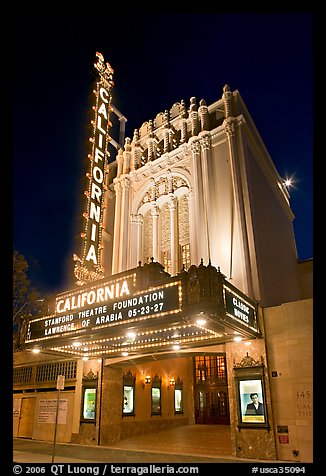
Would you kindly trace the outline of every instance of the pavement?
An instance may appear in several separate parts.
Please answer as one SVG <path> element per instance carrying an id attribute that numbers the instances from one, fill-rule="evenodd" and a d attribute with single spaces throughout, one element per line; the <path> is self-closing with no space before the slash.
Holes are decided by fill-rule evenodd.
<path id="1" fill-rule="evenodd" d="M 266 462 L 261 460 L 237 458 L 232 455 L 229 426 L 201 425 L 190 425 L 166 430 L 159 432 L 141 435 L 123 440 L 112 446 L 98 446 L 56 442 L 55 448 L 52 442 L 18 438 L 13 439 L 13 463 L 108 463 L 193 463 L 223 463 Z"/>

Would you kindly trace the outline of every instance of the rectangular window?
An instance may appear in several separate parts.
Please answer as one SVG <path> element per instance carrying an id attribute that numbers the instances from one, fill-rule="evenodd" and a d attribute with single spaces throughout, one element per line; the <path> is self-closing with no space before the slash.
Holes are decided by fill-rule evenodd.
<path id="1" fill-rule="evenodd" d="M 132 374 L 130 370 L 124 374 L 123 379 L 123 384 L 122 407 L 122 417 L 129 416 L 135 416 L 135 385 L 136 377 Z"/>
<path id="2" fill-rule="evenodd" d="M 187 243 L 183 245 L 181 245 L 181 263 L 182 267 L 186 270 L 189 269 L 190 265 L 191 265 L 190 256 L 190 245 L 191 244 Z"/>
<path id="3" fill-rule="evenodd" d="M 31 382 L 32 374 L 32 368 L 30 365 L 29 367 L 25 367 L 15 368 L 13 371 L 13 382 L 14 384 L 27 383 Z"/>
<path id="4" fill-rule="evenodd" d="M 83 408 L 82 415 L 82 420 L 86 420 L 88 421 L 95 420 L 96 404 L 96 388 L 84 388 Z"/>
<path id="5" fill-rule="evenodd" d="M 174 413 L 177 414 L 182 414 L 183 412 L 183 380 L 181 380 L 178 376 L 177 378 L 174 382 Z"/>
<path id="6" fill-rule="evenodd" d="M 151 393 L 151 414 L 154 415 L 160 415 L 162 414 L 161 407 L 161 378 L 156 375 L 152 378 Z"/>
<path id="7" fill-rule="evenodd" d="M 36 382 L 53 381 L 57 380 L 58 375 L 64 375 L 66 380 L 71 379 L 76 379 L 77 373 L 77 361 L 65 361 L 67 362 L 62 362 L 46 364 L 41 364 L 37 366 L 36 371 Z"/>
<path id="8" fill-rule="evenodd" d="M 151 412 L 152 415 L 161 415 L 161 389 L 157 387 L 152 387 L 151 392 L 152 405 Z"/>
<path id="9" fill-rule="evenodd" d="M 174 392 L 174 410 L 176 414 L 179 413 L 183 413 L 182 396 L 182 389 L 175 389 Z"/>
<path id="10" fill-rule="evenodd" d="M 205 382 L 209 384 L 222 384 L 227 382 L 226 367 L 226 359 L 225 354 L 216 354 L 218 355 L 204 356 L 195 356 L 195 378 L 196 384 L 204 383 Z"/>
<path id="11" fill-rule="evenodd" d="M 171 274 L 171 251 L 169 250 L 165 250 L 167 251 L 162 251 L 162 263 L 165 269 L 165 273 L 166 272 L 170 274 Z"/>
<path id="12" fill-rule="evenodd" d="M 124 385 L 123 390 L 123 415 L 134 415 L 134 386 L 126 385 Z"/>

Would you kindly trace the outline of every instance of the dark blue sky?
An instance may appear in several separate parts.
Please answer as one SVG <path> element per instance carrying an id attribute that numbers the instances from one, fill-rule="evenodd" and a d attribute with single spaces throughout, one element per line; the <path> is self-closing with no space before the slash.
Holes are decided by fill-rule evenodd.
<path id="1" fill-rule="evenodd" d="M 100 51 L 115 70 L 114 77 L 113 104 L 127 117 L 126 136 L 132 137 L 134 129 L 183 98 L 188 106 L 190 97 L 206 100 L 208 104 L 220 98 L 225 84 L 229 84 L 232 90 L 238 89 L 281 176 L 294 178 L 294 187 L 290 189 L 290 203 L 295 216 L 294 225 L 299 260 L 313 258 L 312 240 L 313 102 L 313 15 L 309 13 L 154 13 L 122 14 L 117 20 L 114 16 L 97 18 L 96 25 L 89 16 L 79 17 L 16 17 L 14 31 L 13 90 L 13 246 L 28 259 L 32 284 L 43 293 L 55 293 L 65 289 L 73 268 L 72 253 L 80 253 L 80 217 L 84 210 L 82 181 L 88 142 L 93 72 L 96 51 Z"/>

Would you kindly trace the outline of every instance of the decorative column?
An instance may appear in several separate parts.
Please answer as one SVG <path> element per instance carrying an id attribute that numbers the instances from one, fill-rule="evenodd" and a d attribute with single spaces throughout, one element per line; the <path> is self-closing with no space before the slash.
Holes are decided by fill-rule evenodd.
<path id="1" fill-rule="evenodd" d="M 122 192 L 121 207 L 121 219 L 119 251 L 119 272 L 125 271 L 127 268 L 127 262 L 129 238 L 129 202 L 130 180 L 128 177 L 123 177 L 121 181 Z"/>
<path id="2" fill-rule="evenodd" d="M 107 189 L 106 194 L 105 201 L 103 205 L 103 222 L 102 239 L 104 247 L 102 251 L 102 265 L 104 268 L 104 274 L 107 275 L 112 272 L 112 262 L 113 240 L 113 231 L 110 225 L 111 221 L 111 216 L 113 213 L 111 206 L 114 202 L 114 193 L 111 189 Z"/>
<path id="3" fill-rule="evenodd" d="M 212 219 L 211 204 L 211 192 L 213 191 L 210 186 L 210 182 L 209 178 L 211 175 L 209 169 L 209 164 L 212 162 L 209 160 L 210 156 L 211 138 L 209 132 L 200 138 L 200 142 L 202 149 L 202 158 L 201 162 L 202 168 L 202 172 L 204 200 L 205 219 L 207 238 L 207 246 L 208 258 L 211 259 L 211 248 L 210 238 L 209 225 Z"/>
<path id="4" fill-rule="evenodd" d="M 153 223 L 153 255 L 154 261 L 159 261 L 159 254 L 158 233 L 158 227 L 159 211 L 159 207 L 155 204 L 152 209 L 151 211 Z"/>
<path id="5" fill-rule="evenodd" d="M 233 250 L 234 232 L 235 208 L 236 206 L 239 218 L 241 240 L 243 248 L 243 252 L 245 267 L 247 290 L 244 291 L 251 296 L 254 296 L 252 273 L 250 257 L 248 233 L 247 228 L 245 211 L 238 158 L 237 149 L 237 141 L 235 136 L 236 124 L 237 126 L 236 118 L 232 117 L 233 95 L 228 85 L 225 85 L 223 91 L 223 96 L 225 107 L 225 117 L 224 124 L 229 151 L 232 185 L 231 198 L 232 208 L 231 231 L 231 240 L 230 263 L 229 278 L 231 279 L 233 275 Z"/>
<path id="6" fill-rule="evenodd" d="M 196 234 L 195 237 L 194 255 L 195 261 L 193 264 L 199 265 L 201 259 L 208 263 L 207 229 L 205 219 L 204 196 L 202 179 L 202 175 L 200 155 L 200 142 L 194 139 L 190 144 L 190 148 L 192 153 L 192 159 L 191 164 L 193 179 L 193 204 Z"/>
<path id="7" fill-rule="evenodd" d="M 119 179 L 115 178 L 113 182 L 114 182 L 114 187 L 116 199 L 115 200 L 114 230 L 113 243 L 112 269 L 112 274 L 118 273 L 119 267 L 119 249 L 120 237 L 121 215 L 121 199 L 122 191 L 120 181 Z"/>
<path id="8" fill-rule="evenodd" d="M 138 213 L 137 218 L 138 219 L 137 226 L 137 263 L 138 265 L 139 261 L 143 262 L 143 236 L 144 230 L 143 232 L 144 226 L 144 219 L 142 215 Z"/>
<path id="9" fill-rule="evenodd" d="M 171 193 L 170 200 L 168 203 L 170 212 L 170 231 L 171 261 L 171 276 L 175 276 L 179 270 L 177 269 L 178 263 L 178 238 L 177 215 L 177 198 L 172 195 Z"/>
<path id="10" fill-rule="evenodd" d="M 127 264 L 128 270 L 137 266 L 139 259 L 137 262 L 138 246 L 138 215 L 131 215 L 130 218 L 130 234 L 129 247 L 128 245 L 129 251 Z"/>
<path id="11" fill-rule="evenodd" d="M 190 258 L 191 264 L 195 264 L 199 263 L 197 249 L 197 238 L 196 217 L 194 203 L 194 194 L 193 190 L 190 190 L 187 196 L 188 200 L 189 218 L 189 223 L 190 245 Z"/>
<path id="12" fill-rule="evenodd" d="M 227 142 L 228 144 L 230 161 L 231 177 L 232 184 L 231 189 L 231 194 L 230 198 L 231 204 L 231 224 L 230 237 L 231 241 L 230 246 L 229 270 L 229 274 L 228 278 L 232 280 L 233 274 L 233 256 L 234 234 L 234 230 L 235 208 L 235 203 L 237 199 L 238 189 L 236 185 L 236 181 L 234 165 L 235 160 L 234 157 L 235 153 L 234 134 L 234 126 L 233 122 L 229 121 L 225 125 L 225 129 L 227 137 Z"/>

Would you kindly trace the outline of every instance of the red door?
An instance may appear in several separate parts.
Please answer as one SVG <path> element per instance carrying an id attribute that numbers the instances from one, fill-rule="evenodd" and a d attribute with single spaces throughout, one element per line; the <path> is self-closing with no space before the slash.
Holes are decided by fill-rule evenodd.
<path id="1" fill-rule="evenodd" d="M 195 422 L 199 424 L 230 424 L 229 411 L 226 366 L 226 362 L 225 353 L 197 356 L 194 359 L 195 375 Z"/>
<path id="2" fill-rule="evenodd" d="M 197 389 L 195 393 L 195 422 L 198 424 L 229 424 L 230 422 L 227 395 L 227 389 L 216 388 L 208 390 L 204 388 L 200 389 Z"/>

